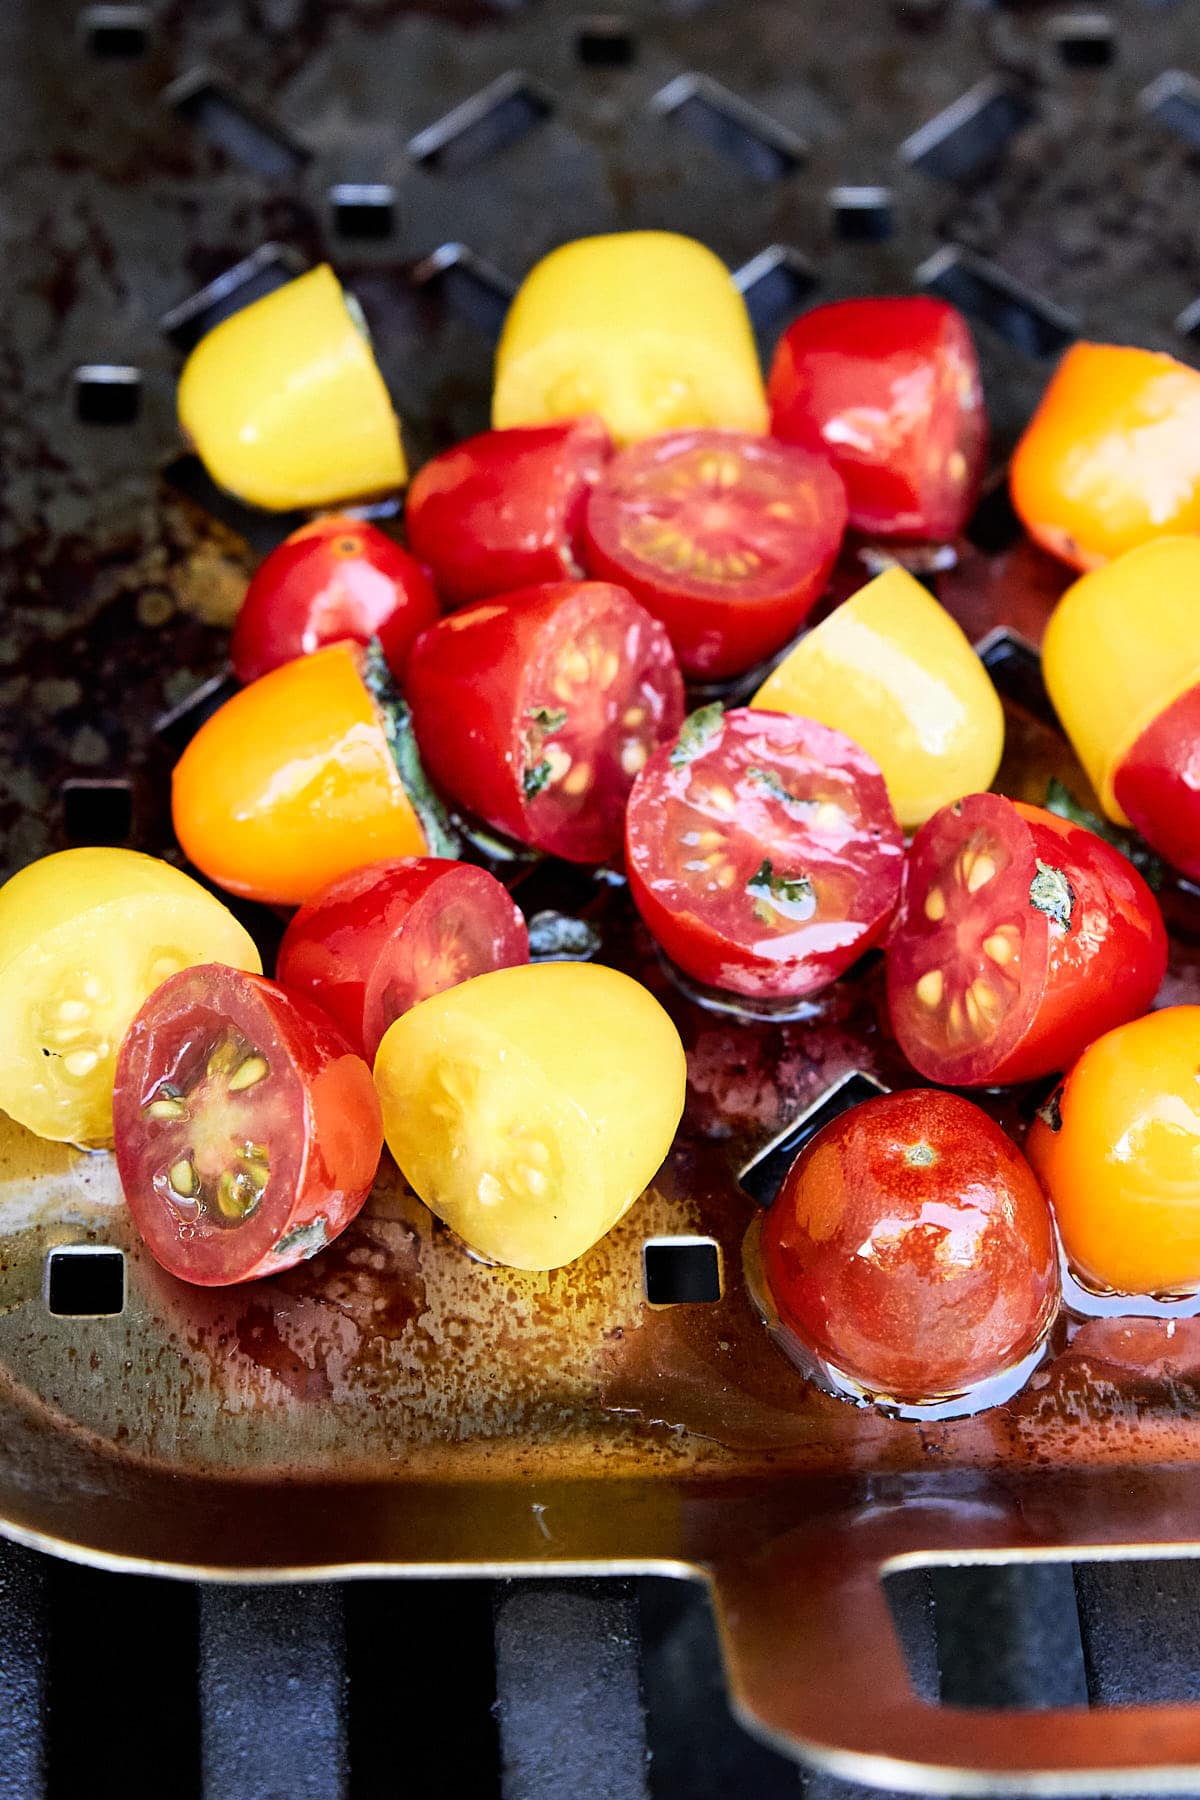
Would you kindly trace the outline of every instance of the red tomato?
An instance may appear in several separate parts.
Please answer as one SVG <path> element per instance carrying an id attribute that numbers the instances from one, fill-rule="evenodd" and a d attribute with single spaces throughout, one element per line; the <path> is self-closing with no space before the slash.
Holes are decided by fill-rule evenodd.
<path id="1" fill-rule="evenodd" d="M 593 491 L 587 507 L 585 559 L 591 575 L 621 583 L 666 626 L 685 674 L 713 679 L 742 672 L 776 651 L 792 637 L 826 585 L 846 527 L 844 487 L 825 455 L 817 456 L 748 433 L 703 428 L 670 433 L 635 444 L 614 457 Z"/>
<path id="2" fill-rule="evenodd" d="M 305 997 L 289 994 L 269 980 L 210 963 L 182 971 L 156 989 L 132 1022 L 118 1056 L 114 1100 L 114 1133 L 119 1174 L 135 1223 L 155 1258 L 173 1275 L 204 1286 L 224 1285 L 278 1272 L 318 1252 L 351 1222 L 369 1194 L 382 1150 L 382 1121 L 371 1073 L 328 1018 Z"/>
<path id="3" fill-rule="evenodd" d="M 683 684 L 666 632 L 621 588 L 598 582 L 567 582 L 534 587 L 460 610 L 422 635 L 411 656 L 406 683 L 419 748 L 433 779 L 459 804 L 515 839 L 575 862 L 599 862 L 619 853 L 626 799 L 635 776 L 659 742 L 675 733 L 683 714 Z"/>
<path id="4" fill-rule="evenodd" d="M 1059 1299 L 1057 1261 L 1048 1205 L 1024 1156 L 984 1112 L 959 1096 L 925 1088 L 872 1098 L 831 1122 L 800 1152 L 762 1226 L 761 1251 L 764 1280 L 784 1331 L 836 1387 L 912 1405 L 950 1399 L 1018 1367 L 1041 1344 Z"/>
<path id="5" fill-rule="evenodd" d="M 904 844 L 879 769 L 850 738 L 801 717 L 747 709 L 724 712 L 716 704 L 690 715 L 675 745 L 659 749 L 635 783 L 627 815 L 626 858 L 632 896 L 653 937 L 683 970 L 701 982 L 752 997 L 796 997 L 815 991 L 835 979 L 882 934 L 899 896 Z"/>
<path id="6" fill-rule="evenodd" d="M 948 1085 L 999 1085 L 1033 1079 L 1067 1067 L 1092 1039 L 1148 1010 L 1165 973 L 1168 941 L 1158 903 L 1137 871 L 1117 850 L 1093 833 L 1054 814 L 983 793 L 942 808 L 919 830 L 909 851 L 902 901 L 888 945 L 888 999 L 893 1027 L 904 1055 L 923 1076 Z"/>
<path id="7" fill-rule="evenodd" d="M 438 600 L 428 575 L 419 562 L 371 524 L 348 517 L 324 517 L 297 530 L 265 558 L 250 583 L 233 631 L 229 655 L 239 680 L 246 684 L 284 663 L 345 638 L 363 643 L 378 636 L 390 667 L 400 677 L 413 639 L 439 616 Z"/>
<path id="8" fill-rule="evenodd" d="M 945 540 L 957 536 L 973 509 L 986 464 L 987 422 L 975 348 L 965 320 L 952 306 L 931 297 L 853 299 L 818 307 L 797 319 L 781 337 L 767 381 L 772 430 L 777 437 L 827 454 L 845 481 L 851 526 L 876 537 Z"/>
<path id="9" fill-rule="evenodd" d="M 439 858 L 417 857 L 375 863 L 336 879 L 296 913 L 284 934 L 277 962 L 277 980 L 289 990 L 305 992 L 335 1020 L 353 1047 L 372 1063 L 387 1026 L 417 1003 L 479 974 L 529 961 L 528 935 L 523 916 L 502 884 L 482 868 Z"/>
<path id="10" fill-rule="evenodd" d="M 600 419 L 591 417 L 559 423 L 486 431 L 441 454 L 418 472 L 408 491 L 404 512 L 409 545 L 432 569 L 441 595 L 452 605 L 582 573 L 579 551 L 587 496 L 612 451 L 611 439 Z"/>
<path id="11" fill-rule="evenodd" d="M 1200 880 L 1200 685 L 1190 688 L 1152 720 L 1124 754 L 1113 775 L 1113 791 L 1118 804 L 1148 843 L 1177 869 L 1194 880 Z"/>

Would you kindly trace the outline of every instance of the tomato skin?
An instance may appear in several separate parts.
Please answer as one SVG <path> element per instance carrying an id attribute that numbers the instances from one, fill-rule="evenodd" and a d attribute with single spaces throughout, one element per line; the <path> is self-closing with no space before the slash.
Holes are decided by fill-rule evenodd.
<path id="1" fill-rule="evenodd" d="M 1200 880 L 1200 685 L 1188 689 L 1145 727 L 1115 767 L 1112 790 L 1118 805 L 1146 841 L 1184 875 Z"/>
<path id="2" fill-rule="evenodd" d="M 655 745 L 677 729 L 683 714 L 683 684 L 665 631 L 623 589 L 599 582 L 549 583 L 476 603 L 445 618 L 419 638 L 409 661 L 406 684 L 420 751 L 436 783 L 458 803 L 509 836 L 572 861 L 600 862 L 620 849 L 625 803 L 635 772 Z M 565 723 L 531 751 L 530 733 L 537 716 L 562 708 Z M 564 744 L 572 744 L 572 766 L 539 785 L 536 773 Z M 583 787 L 565 786 L 581 768 L 590 773 Z M 633 727 L 622 723 L 633 705 L 643 714 Z M 583 646 L 599 646 L 590 666 Z"/>
<path id="3" fill-rule="evenodd" d="M 1086 828 L 1036 807 L 982 794 L 939 812 L 917 835 L 909 855 L 904 892 L 887 947 L 889 1011 L 900 1048 L 922 1076 L 951 1086 L 1004 1085 L 1035 1079 L 1066 1068 L 1089 1042 L 1149 1008 L 1166 973 L 1167 933 L 1157 901 L 1136 869 L 1120 852 Z M 1010 991 L 992 984 L 987 948 L 998 941 L 1003 965 L 1019 984 L 1007 1009 L 960 1020 L 959 1032 L 947 1033 L 943 1017 L 920 1004 L 917 971 L 926 966 L 953 974 L 966 929 L 961 900 L 945 903 L 945 886 L 928 880 L 933 844 L 944 868 L 956 839 L 968 854 L 975 832 L 986 832 L 996 862 L 1010 855 L 1021 916 L 1009 916 L 1010 889 L 988 909 L 989 882 L 978 888 L 969 970 L 978 970 L 993 993 Z M 1068 883 L 1070 918 L 1064 927 L 1043 909 L 1057 899 L 1043 887 L 1046 871 L 1054 871 Z M 930 919 L 931 896 L 943 896 L 944 915 Z"/>
<path id="4" fill-rule="evenodd" d="M 410 546 L 432 569 L 440 594 L 452 606 L 537 584 L 575 577 L 583 573 L 579 553 L 586 499 L 612 451 L 612 441 L 599 418 L 587 417 L 564 422 L 487 431 L 456 445 L 423 466 L 411 484 L 405 505 L 405 529 Z"/>
<path id="5" fill-rule="evenodd" d="M 985 1113 L 958 1095 L 919 1089 L 873 1098 L 831 1122 L 799 1153 L 763 1223 L 761 1243 L 763 1274 L 782 1325 L 822 1363 L 873 1395 L 913 1404 L 955 1396 L 1014 1367 L 1033 1351 L 1051 1323 L 1058 1299 L 1058 1272 L 1049 1210 L 1025 1157 Z"/>
<path id="6" fill-rule="evenodd" d="M 1169 1007 L 1119 1027 L 1092 1043 L 1071 1069 L 1057 1098 L 1042 1108 L 1028 1136 L 1028 1155 L 1050 1198 L 1068 1260 L 1085 1286 L 1119 1293 L 1167 1296 L 1200 1290 L 1200 1100 L 1196 1084 L 1200 1060 L 1200 1006 Z"/>
<path id="7" fill-rule="evenodd" d="M 778 650 L 795 633 L 827 585 L 847 525 L 844 486 L 827 458 L 748 433 L 711 429 L 667 433 L 620 452 L 599 479 L 587 504 L 585 558 L 593 576 L 623 584 L 667 629 L 684 673 L 710 680 L 740 673 Z M 673 544 L 662 561 L 636 540 L 648 507 L 676 509 L 651 516 L 680 527 L 675 543 L 686 540 L 693 513 L 701 555 L 681 565 Z M 704 552 L 704 540 L 710 529 L 718 546 L 727 533 L 730 552 L 744 563 L 746 550 L 756 556 L 759 570 L 731 578 L 705 574 L 713 559 Z M 784 506 L 792 511 L 785 528 L 770 510 Z"/>
<path id="8" fill-rule="evenodd" d="M 117 1166 L 134 1221 L 153 1255 L 170 1273 L 198 1285 L 219 1286 L 280 1272 L 325 1246 L 353 1220 L 369 1194 L 382 1150 L 382 1116 L 369 1069 L 319 1007 L 264 978 L 210 965 L 183 972 L 162 985 L 137 1015 L 121 1047 L 113 1102 Z M 198 1046 L 203 1058 L 222 1030 L 232 1027 L 269 1063 L 268 1076 L 238 1097 L 237 1123 L 266 1147 L 271 1165 L 259 1205 L 230 1230 L 205 1220 L 213 1200 L 185 1209 L 173 1205 L 163 1191 L 161 1169 L 175 1157 L 187 1155 L 198 1168 L 191 1137 L 201 1129 L 200 1117 L 163 1121 L 145 1116 L 162 1082 L 195 1067 Z"/>
<path id="9" fill-rule="evenodd" d="M 287 990 L 305 993 L 330 1014 L 355 1050 L 372 1062 L 386 1028 L 409 1007 L 455 983 L 493 969 L 529 961 L 528 934 L 522 914 L 500 882 L 483 869 L 441 858 L 413 858 L 373 864 L 338 878 L 297 912 L 284 934 L 277 961 L 276 978 Z M 427 943 L 434 950 L 438 919 L 469 913 L 479 932 L 470 943 L 446 946 L 459 951 L 453 966 L 422 972 L 419 958 Z M 387 992 L 390 982 L 404 985 L 403 1005 Z M 410 971 L 406 950 L 417 963 Z"/>
<path id="10" fill-rule="evenodd" d="M 940 299 L 921 297 L 851 299 L 814 308 L 787 327 L 776 350 L 766 385 L 774 435 L 828 455 L 846 484 L 851 527 L 874 537 L 944 540 L 957 536 L 973 509 L 986 464 L 988 428 L 974 344 L 963 316 Z"/>
<path id="11" fill-rule="evenodd" d="M 229 654 L 237 677 L 245 685 L 285 662 L 343 639 L 364 643 L 377 636 L 391 669 L 400 678 L 411 642 L 439 616 L 438 598 L 422 565 L 369 522 L 333 515 L 303 526 L 267 556 L 251 580 L 233 630 Z"/>

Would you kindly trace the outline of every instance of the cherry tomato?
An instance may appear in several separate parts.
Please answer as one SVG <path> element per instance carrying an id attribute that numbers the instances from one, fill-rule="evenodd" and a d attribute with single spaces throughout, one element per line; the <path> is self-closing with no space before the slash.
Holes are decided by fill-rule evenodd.
<path id="1" fill-rule="evenodd" d="M 420 637 L 410 659 L 406 681 L 419 747 L 436 782 L 457 802 L 509 836 L 572 861 L 598 862 L 619 851 L 627 795 L 636 774 L 660 740 L 675 733 L 683 714 L 683 688 L 667 634 L 623 589 L 600 582 L 568 582 L 538 586 L 472 605 L 444 619 Z"/>
<path id="2" fill-rule="evenodd" d="M 598 418 L 484 432 L 445 452 L 421 468 L 409 490 L 404 514 L 409 546 L 431 567 L 441 596 L 451 605 L 582 574 L 580 548 L 586 499 L 612 450 L 611 438 Z"/>
<path id="3" fill-rule="evenodd" d="M 1089 1041 L 1149 1008 L 1166 972 L 1167 936 L 1158 904 L 1141 876 L 1118 850 L 1087 829 L 1041 809 L 981 793 L 942 809 L 917 833 L 908 856 L 902 900 L 887 947 L 889 1010 L 900 1048 L 920 1074 L 948 1085 L 1000 1085 L 1037 1078 L 1067 1067 Z"/>
<path id="4" fill-rule="evenodd" d="M 833 1120 L 800 1152 L 762 1226 L 762 1271 L 781 1324 L 838 1388 L 913 1405 L 955 1398 L 1016 1368 L 1037 1349 L 1053 1320 L 1058 1298 L 1057 1262 L 1049 1210 L 1024 1156 L 984 1112 L 959 1096 L 921 1088 L 874 1098 Z"/>
<path id="5" fill-rule="evenodd" d="M 113 1103 L 118 1170 L 135 1224 L 153 1255 L 172 1274 L 202 1286 L 224 1285 L 278 1272 L 317 1253 L 352 1221 L 368 1196 L 383 1146 L 381 1115 L 369 1068 L 316 1005 L 260 977 L 209 964 L 185 971 L 162 984 L 138 1013 L 121 1047 Z"/>
<path id="6" fill-rule="evenodd" d="M 882 935 L 899 896 L 904 844 L 876 764 L 845 736 L 807 719 L 713 705 L 690 715 L 676 743 L 656 752 L 635 784 L 627 812 L 626 857 L 632 898 L 656 941 L 687 974 L 712 986 L 755 997 L 797 997 L 829 984 Z"/>
<path id="7" fill-rule="evenodd" d="M 1192 687 L 1154 719 L 1134 741 L 1117 766 L 1113 780 L 1113 793 L 1121 810 L 1152 847 L 1189 878 L 1200 880 L 1200 686 Z"/>
<path id="8" fill-rule="evenodd" d="M 1051 553 L 1081 569 L 1091 569 L 1157 536 L 1200 531 L 1200 373 L 1165 354 L 1133 347 L 1077 343 L 1066 352 L 1014 454 L 1009 470 L 1013 504 L 1031 536 Z"/>
<path id="9" fill-rule="evenodd" d="M 1027 1152 L 1051 1199 L 1066 1254 L 1083 1285 L 1094 1289 L 1166 1297 L 1200 1288 L 1200 1006 L 1178 1006 L 1124 1024 L 1091 1044 L 1069 1073 L 1060 1093 L 1043 1107 L 1030 1132 Z"/>
<path id="10" fill-rule="evenodd" d="M 710 430 L 678 432 L 648 440 L 618 454 L 601 476 L 587 505 L 585 560 L 592 575 L 623 584 L 667 629 L 684 673 L 712 679 L 741 672 L 775 651 L 793 635 L 824 588 L 844 534 L 846 515 L 843 485 L 826 459 L 746 433 Z"/>
<path id="11" fill-rule="evenodd" d="M 45 857 L 20 871 L 0 888 L 0 1108 L 45 1139 L 101 1144 L 111 1140 L 114 1066 L 121 1040 L 142 1002 L 170 975 L 193 964 L 216 960 L 257 972 L 262 966 L 253 940 L 225 907 L 191 878 L 164 862 L 129 850 L 97 847 L 73 849 Z"/>
<path id="12" fill-rule="evenodd" d="M 778 437 L 828 455 L 846 484 L 851 527 L 875 537 L 944 540 L 957 536 L 973 509 L 986 464 L 987 420 L 973 340 L 964 319 L 952 306 L 931 297 L 859 298 L 818 307 L 796 319 L 779 340 L 767 382 L 772 431 Z"/>
<path id="13" fill-rule="evenodd" d="M 438 858 L 414 858 L 372 864 L 336 879 L 296 913 L 284 934 L 277 961 L 277 980 L 291 991 L 305 992 L 331 1016 L 354 1048 L 372 1061 L 388 1025 L 419 1002 L 480 973 L 529 961 L 528 934 L 522 914 L 500 882 L 481 868 Z"/>
<path id="14" fill-rule="evenodd" d="M 650 1182 L 669 1149 L 683 1109 L 687 1070 L 679 1034 L 660 1004 L 632 978 L 597 964 L 546 962 L 486 973 L 426 1000 L 394 1022 L 383 1039 L 375 1065 L 388 1145 L 415 1192 L 480 1255 L 503 1264 L 528 1269 L 554 1269 L 580 1256 L 611 1228 Z"/>
<path id="15" fill-rule="evenodd" d="M 285 662 L 342 639 L 365 643 L 377 636 L 389 665 L 399 678 L 413 639 L 439 616 L 438 598 L 421 564 L 370 523 L 334 515 L 301 527 L 265 558 L 250 583 L 233 631 L 229 654 L 238 679 L 247 684 Z"/>
<path id="16" fill-rule="evenodd" d="M 174 770 L 172 804 L 175 833 L 191 861 L 228 891 L 266 902 L 300 905 L 338 876 L 381 858 L 455 849 L 455 841 L 427 784 L 408 731 L 406 707 L 379 687 L 379 672 L 369 652 L 342 642 L 278 667 L 231 698 L 197 731 Z"/>

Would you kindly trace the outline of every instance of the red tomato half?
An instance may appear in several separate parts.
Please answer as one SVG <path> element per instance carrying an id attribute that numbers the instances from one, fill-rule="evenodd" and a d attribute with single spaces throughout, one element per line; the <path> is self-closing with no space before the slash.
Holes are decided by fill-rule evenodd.
<path id="1" fill-rule="evenodd" d="M 797 997 L 831 982 L 881 936 L 899 896 L 904 844 L 878 767 L 845 735 L 801 717 L 711 705 L 690 716 L 675 744 L 658 750 L 634 786 L 627 815 L 626 857 L 632 897 L 654 938 L 682 969 L 703 983 L 753 997 Z"/>
<path id="2" fill-rule="evenodd" d="M 370 1071 L 317 1006 L 265 979 L 211 963 L 183 971 L 160 985 L 137 1014 L 118 1055 L 114 1101 L 114 1131 L 119 1174 L 135 1223 L 154 1257 L 171 1273 L 194 1284 L 218 1286 L 273 1274 L 315 1254 L 342 1231 L 361 1209 L 374 1179 L 383 1143 L 381 1114 Z"/>
<path id="3" fill-rule="evenodd" d="M 391 670 L 400 677 L 413 639 L 439 616 L 438 601 L 429 577 L 419 562 L 371 524 L 345 516 L 324 517 L 297 530 L 264 559 L 249 585 L 233 631 L 229 655 L 239 680 L 247 684 L 281 664 L 346 638 L 363 644 L 378 636 Z"/>
<path id="4" fill-rule="evenodd" d="M 599 862 L 619 853 L 628 790 L 657 744 L 677 731 L 683 712 L 682 680 L 666 632 L 623 589 L 595 581 L 543 585 L 475 604 L 442 620 L 419 640 L 410 659 L 406 684 L 420 751 L 433 778 L 457 803 L 515 839 L 575 862 Z"/>
<path id="5" fill-rule="evenodd" d="M 847 1382 L 871 1395 L 916 1404 L 951 1398 L 1016 1367 L 1037 1348 L 1052 1321 L 1058 1298 L 1057 1262 L 1048 1206 L 1024 1156 L 985 1113 L 961 1097 L 932 1090 L 913 1090 L 872 1099 L 832 1121 L 800 1152 L 762 1225 L 762 1273 L 782 1325 L 840 1386 Z"/>
<path id="6" fill-rule="evenodd" d="M 900 1048 L 921 1075 L 949 1085 L 999 1085 L 1028 1080 L 1065 1068 L 1093 1039 L 1148 1010 L 1166 971 L 1167 938 L 1158 903 L 1137 871 L 1116 849 L 1088 830 L 1050 813 L 987 793 L 968 797 L 940 810 L 918 831 L 909 853 L 902 901 L 887 949 L 889 1010 Z"/>
<path id="7" fill-rule="evenodd" d="M 601 420 L 590 417 L 561 423 L 487 431 L 453 447 L 421 468 L 410 486 L 405 507 L 406 534 L 413 551 L 430 565 L 442 597 L 452 605 L 582 573 L 579 551 L 587 496 L 612 452 L 612 442 Z"/>
<path id="8" fill-rule="evenodd" d="M 1192 687 L 1159 714 L 1137 737 L 1113 773 L 1113 791 L 1118 804 L 1148 843 L 1184 875 L 1200 881 L 1200 686 Z"/>
<path id="9" fill-rule="evenodd" d="M 529 961 L 528 935 L 523 916 L 502 884 L 482 868 L 444 859 L 420 857 L 374 863 L 335 880 L 295 914 L 284 935 L 277 960 L 277 980 L 290 990 L 305 992 L 331 1015 L 351 1044 L 372 1064 L 387 1026 L 420 1001 L 482 973 Z"/>
<path id="10" fill-rule="evenodd" d="M 772 431 L 779 438 L 828 455 L 845 481 L 851 526 L 875 537 L 943 541 L 959 534 L 974 505 L 986 464 L 987 422 L 975 348 L 965 320 L 952 306 L 931 297 L 853 299 L 818 307 L 796 319 L 779 340 L 767 382 Z"/>
<path id="11" fill-rule="evenodd" d="M 847 526 L 844 488 L 827 459 L 744 432 L 690 429 L 645 440 L 617 454 L 597 483 L 587 507 L 585 556 L 590 574 L 621 583 L 666 626 L 685 674 L 713 679 L 743 672 L 774 652 L 792 637 L 824 589 Z"/>

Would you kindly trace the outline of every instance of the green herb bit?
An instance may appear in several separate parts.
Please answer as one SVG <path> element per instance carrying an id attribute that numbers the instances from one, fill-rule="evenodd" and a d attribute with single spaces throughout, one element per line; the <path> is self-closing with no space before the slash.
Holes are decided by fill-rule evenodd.
<path id="1" fill-rule="evenodd" d="M 807 875 L 775 875 L 770 859 L 765 859 L 747 885 L 746 891 L 754 899 L 756 916 L 766 924 L 776 923 L 775 915 L 780 915 L 792 922 L 803 922 L 811 918 L 817 910 L 817 897 L 812 881 Z"/>
<path id="2" fill-rule="evenodd" d="M 691 763 L 711 745 L 720 731 L 723 720 L 724 708 L 721 702 L 715 702 L 695 710 L 685 719 L 669 758 L 670 766 L 678 768 Z"/>

